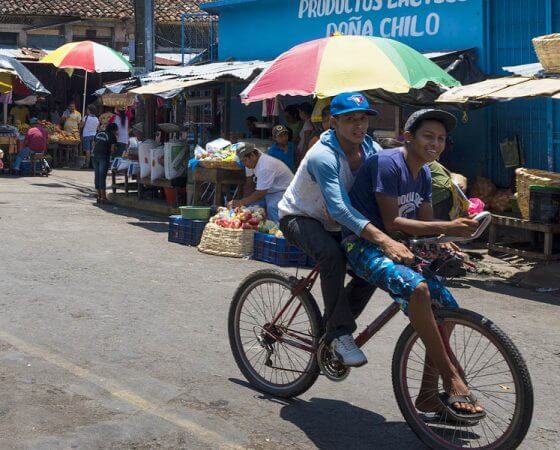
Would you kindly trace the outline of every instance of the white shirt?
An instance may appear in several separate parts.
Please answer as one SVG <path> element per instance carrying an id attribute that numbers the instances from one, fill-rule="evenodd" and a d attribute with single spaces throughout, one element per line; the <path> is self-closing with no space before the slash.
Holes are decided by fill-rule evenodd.
<path id="1" fill-rule="evenodd" d="M 299 154 L 300 156 L 303 152 L 304 141 L 305 137 L 305 133 L 314 130 L 311 120 L 306 120 L 303 125 L 301 130 L 299 134 L 299 140 L 297 149 Z"/>
<path id="2" fill-rule="evenodd" d="M 253 169 L 246 168 L 246 176 L 249 177 L 253 176 L 256 177 L 256 190 L 261 191 L 269 191 L 266 193 L 271 194 L 285 191 L 290 184 L 293 178 L 293 175 L 291 171 L 285 163 L 277 159 L 266 154 L 261 154 L 255 168 Z"/>
<path id="3" fill-rule="evenodd" d="M 129 126 L 129 122 L 128 117 L 125 117 L 125 119 L 124 124 L 121 124 L 121 119 L 119 115 L 118 114 L 115 118 L 114 122 L 118 127 L 117 138 L 117 142 L 123 144 L 128 145 L 129 141 L 129 134 L 128 130 Z"/>
<path id="4" fill-rule="evenodd" d="M 97 134 L 97 130 L 99 125 L 99 119 L 94 115 L 87 115 L 85 119 L 84 120 L 84 124 L 83 128 L 82 133 L 84 137 L 89 137 L 94 136 Z"/>

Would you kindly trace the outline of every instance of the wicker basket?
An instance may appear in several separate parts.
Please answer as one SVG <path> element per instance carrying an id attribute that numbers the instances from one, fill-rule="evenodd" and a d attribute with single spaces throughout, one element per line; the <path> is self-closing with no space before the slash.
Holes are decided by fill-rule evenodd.
<path id="1" fill-rule="evenodd" d="M 113 107 L 129 107 L 134 105 L 135 99 L 135 94 L 127 93 L 108 93 L 101 96 L 101 101 L 104 106 Z"/>
<path id="2" fill-rule="evenodd" d="M 239 258 L 248 257 L 253 254 L 254 242 L 254 230 L 235 229 L 223 228 L 213 223 L 208 223 L 204 230 L 198 249 L 204 253 L 221 256 L 235 257 Z"/>
<path id="3" fill-rule="evenodd" d="M 517 200 L 521 214 L 524 219 L 529 219 L 529 202 L 530 192 L 529 188 L 531 185 L 550 186 L 560 187 L 560 173 L 550 172 L 534 169 L 520 168 L 516 170 L 516 178 Z"/>
<path id="4" fill-rule="evenodd" d="M 546 35 L 538 37 L 532 39 L 533 45 L 538 58 L 543 67 L 546 72 L 555 73 L 560 73 L 560 33 L 556 33 L 554 34 Z"/>
<path id="5" fill-rule="evenodd" d="M 204 168 L 213 169 L 236 170 L 242 170 L 242 168 L 234 161 L 209 160 L 200 160 L 200 166 Z"/>

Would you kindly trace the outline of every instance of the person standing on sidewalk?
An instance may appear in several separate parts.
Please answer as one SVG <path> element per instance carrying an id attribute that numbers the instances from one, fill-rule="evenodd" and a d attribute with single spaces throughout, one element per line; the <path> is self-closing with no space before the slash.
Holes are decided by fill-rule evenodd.
<path id="1" fill-rule="evenodd" d="M 96 110 L 94 105 L 89 105 L 87 109 L 87 113 L 84 119 L 81 124 L 82 140 L 82 146 L 85 156 L 85 168 L 89 169 L 94 140 L 99 126 L 99 120 L 96 115 Z"/>
<path id="2" fill-rule="evenodd" d="M 106 130 L 98 133 L 95 137 L 92 160 L 95 173 L 95 188 L 97 192 L 97 203 L 107 203 L 106 190 L 106 180 L 113 146 L 117 144 L 117 134 L 118 128 L 116 124 L 112 123 L 106 126 Z"/>

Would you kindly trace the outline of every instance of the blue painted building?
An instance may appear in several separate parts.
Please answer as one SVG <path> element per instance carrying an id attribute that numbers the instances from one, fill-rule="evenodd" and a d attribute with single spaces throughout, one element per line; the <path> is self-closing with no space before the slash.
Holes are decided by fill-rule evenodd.
<path id="1" fill-rule="evenodd" d="M 218 0 L 202 5 L 202 9 L 219 15 L 219 60 L 231 58 L 242 60 L 274 58 L 284 51 L 301 42 L 330 35 L 335 32 L 389 37 L 403 42 L 424 53 L 477 48 L 480 66 L 489 74 L 503 74 L 502 67 L 537 62 L 530 38 L 558 30 L 560 23 L 560 0 L 280 0 Z M 456 144 L 451 161 L 451 168 L 462 172 L 471 177 L 479 174 L 489 176 L 501 185 L 509 185 L 513 173 L 504 168 L 499 150 L 499 142 L 516 134 L 521 137 L 527 167 L 560 171 L 560 119 L 559 102 L 545 99 L 526 101 L 515 101 L 469 112 L 466 121 L 454 136 Z"/>

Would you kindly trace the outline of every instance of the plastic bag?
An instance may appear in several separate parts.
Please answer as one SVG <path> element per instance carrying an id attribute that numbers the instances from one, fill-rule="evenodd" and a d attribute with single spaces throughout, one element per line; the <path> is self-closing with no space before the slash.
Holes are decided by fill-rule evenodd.
<path id="1" fill-rule="evenodd" d="M 129 177 L 136 176 L 139 174 L 140 170 L 140 165 L 138 162 L 134 161 L 130 161 L 130 163 L 128 167 L 128 175 Z"/>
<path id="2" fill-rule="evenodd" d="M 209 153 L 217 153 L 222 151 L 229 150 L 231 147 L 231 142 L 221 138 L 219 138 L 206 144 L 206 151 Z"/>
<path id="3" fill-rule="evenodd" d="M 180 177 L 185 173 L 187 166 L 187 150 L 185 142 L 177 141 L 169 141 L 164 144 L 164 159 L 165 179 L 171 180 Z"/>
<path id="4" fill-rule="evenodd" d="M 466 192 L 468 187 L 468 182 L 467 178 L 463 175 L 458 173 L 451 173 L 451 178 L 454 183 L 459 186 L 460 189 L 464 192 Z"/>
<path id="5" fill-rule="evenodd" d="M 486 205 L 485 204 L 481 199 L 477 198 L 471 198 L 469 199 L 470 205 L 468 211 L 468 215 L 478 214 L 484 211 Z"/>
<path id="6" fill-rule="evenodd" d="M 143 178 L 149 177 L 151 173 L 151 149 L 156 148 L 158 144 L 153 140 L 145 140 L 139 144 L 138 151 L 138 158 L 140 165 L 140 177 Z"/>
<path id="7" fill-rule="evenodd" d="M 152 182 L 157 181 L 156 180 L 164 178 L 165 173 L 164 162 L 164 147 L 159 147 L 157 148 L 151 149 L 151 172 L 150 176 Z"/>

